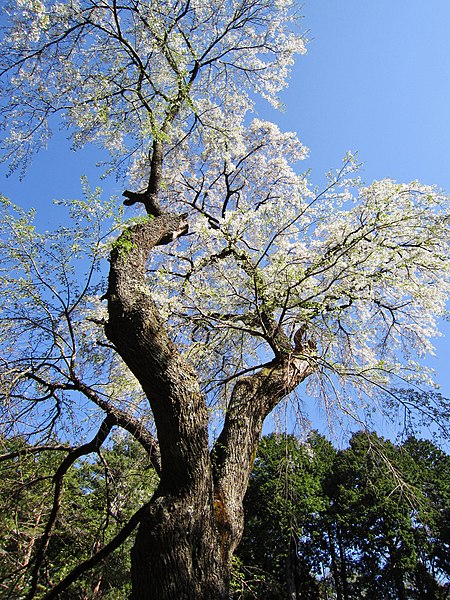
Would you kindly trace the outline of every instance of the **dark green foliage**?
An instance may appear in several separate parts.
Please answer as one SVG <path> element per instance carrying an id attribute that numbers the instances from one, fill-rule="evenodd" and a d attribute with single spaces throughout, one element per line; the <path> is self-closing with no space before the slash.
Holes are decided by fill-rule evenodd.
<path id="1" fill-rule="evenodd" d="M 304 550 L 301 557 L 301 565 L 296 565 L 304 574 L 305 585 L 302 591 L 306 599 L 307 588 L 312 586 L 311 581 L 307 582 L 309 572 L 319 566 L 320 557 L 302 542 L 302 536 L 306 533 L 315 540 L 315 545 L 320 545 L 320 536 L 312 529 L 317 516 L 326 510 L 326 499 L 323 494 L 321 484 L 332 464 L 335 452 L 331 444 L 318 434 L 312 434 L 306 444 L 301 445 L 295 437 L 271 435 L 262 439 L 245 500 L 246 524 L 245 533 L 237 552 L 239 559 L 246 565 L 251 565 L 264 573 L 264 578 L 259 575 L 260 582 L 255 592 L 242 593 L 241 598 L 276 599 L 286 598 L 287 590 L 287 560 L 292 534 L 297 531 L 300 535 L 300 545 Z"/>
<path id="2" fill-rule="evenodd" d="M 65 477 L 58 516 L 50 540 L 46 558 L 38 586 L 40 593 L 47 591 L 80 563 L 94 554 L 114 536 L 137 508 L 149 499 L 156 482 L 155 476 L 141 447 L 128 437 L 115 437 L 112 444 L 100 454 L 74 464 Z M 54 474 L 66 452 L 62 450 L 46 450 L 37 452 L 21 438 L 1 441 L 0 456 L 20 451 L 18 456 L 0 462 L 0 597 L 20 598 L 25 596 L 31 574 L 32 563 L 51 511 L 54 498 Z M 63 597 L 70 599 L 100 598 L 118 600 L 127 598 L 130 588 L 129 575 L 131 538 L 99 566 L 85 574 Z"/>
<path id="3" fill-rule="evenodd" d="M 242 542 L 238 550 L 241 577 L 248 565 L 258 570 L 258 578 L 248 573 L 248 589 L 235 594 L 235 598 L 302 598 L 334 598 L 341 600 L 368 598 L 375 600 L 395 599 L 402 600 L 447 598 L 449 593 L 450 563 L 449 525 L 450 503 L 450 458 L 430 442 L 410 438 L 401 445 L 396 445 L 372 433 L 361 432 L 352 436 L 348 449 L 336 451 L 323 437 L 313 433 L 304 445 L 294 438 L 274 435 L 263 438 L 245 501 L 247 524 Z"/>
<path id="4" fill-rule="evenodd" d="M 233 598 L 241 600 L 321 599 L 354 600 L 365 598 L 376 600 L 438 600 L 449 597 L 450 561 L 450 457 L 430 442 L 410 438 L 398 446 L 372 433 L 357 433 L 351 439 L 348 448 L 338 451 L 323 437 L 313 432 L 303 444 L 292 436 L 271 435 L 262 439 L 245 500 L 246 528 L 234 562 Z M 100 454 L 76 463 L 65 476 L 60 509 L 39 583 L 41 593 L 60 580 L 76 565 L 88 558 L 111 539 L 136 509 L 148 499 L 157 481 L 140 446 L 126 437 L 115 437 L 112 444 Z M 10 458 L 0 462 L 0 597 L 20 598 L 28 586 L 30 574 L 27 564 L 35 554 L 52 506 L 54 489 L 53 475 L 67 451 L 62 448 L 37 452 L 22 437 L 2 441 L 0 455 L 10 454 Z M 99 566 L 85 574 L 63 597 L 70 600 L 90 598 L 125 600 L 129 593 L 129 566 L 131 539 Z"/>

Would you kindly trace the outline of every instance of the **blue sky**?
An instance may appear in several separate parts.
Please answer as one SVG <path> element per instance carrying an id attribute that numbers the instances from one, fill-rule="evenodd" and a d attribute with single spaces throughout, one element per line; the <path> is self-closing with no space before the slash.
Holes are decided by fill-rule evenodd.
<path id="1" fill-rule="evenodd" d="M 433 183 L 450 190 L 450 2 L 446 0 L 307 0 L 303 7 L 303 25 L 311 39 L 307 55 L 299 59 L 293 73 L 289 92 L 285 94 L 286 112 L 278 121 L 285 127 L 295 128 L 304 142 L 311 150 L 311 165 L 321 173 L 338 162 L 346 150 L 358 151 L 366 166 L 365 173 L 367 180 L 386 177 L 402 180 L 420 179 L 425 183 Z"/>
<path id="2" fill-rule="evenodd" d="M 313 169 L 313 179 L 318 181 L 323 172 L 337 165 L 346 150 L 356 151 L 364 164 L 363 177 L 366 182 L 387 177 L 400 181 L 419 180 L 424 183 L 437 185 L 450 193 L 450 2 L 446 0 L 308 0 L 303 5 L 303 27 L 307 30 L 310 41 L 307 55 L 299 59 L 293 72 L 289 90 L 284 96 L 286 110 L 276 121 L 284 128 L 295 129 L 304 143 L 310 148 L 309 166 Z M 436 371 L 436 380 L 445 396 L 450 397 L 450 323 L 442 323 L 445 336 L 436 341 L 436 357 L 427 361 Z"/>
<path id="3" fill-rule="evenodd" d="M 324 171 L 338 166 L 346 150 L 356 151 L 364 165 L 363 178 L 368 182 L 386 177 L 401 181 L 419 180 L 429 184 L 434 183 L 450 192 L 450 0 L 306 0 L 301 9 L 303 16 L 302 27 L 310 40 L 307 55 L 299 58 L 292 74 L 289 90 L 282 97 L 286 109 L 282 114 L 265 108 L 261 116 L 275 120 L 282 129 L 297 130 L 302 141 L 310 148 L 310 157 L 301 167 L 312 169 L 312 180 L 320 184 Z M 37 157 L 23 181 L 15 174 L 6 179 L 4 167 L 0 172 L 0 191 L 22 206 L 41 208 L 40 222 L 49 228 L 59 218 L 59 208 L 52 209 L 52 199 L 80 196 L 80 175 L 88 175 L 91 185 L 102 184 L 108 193 L 121 194 L 122 188 L 114 180 L 101 183 L 95 165 L 98 158 L 95 150 L 87 149 L 77 153 L 71 151 L 59 134 L 49 144 L 48 150 Z M 429 361 L 437 372 L 437 381 L 446 395 L 450 397 L 450 325 L 445 324 L 446 337 L 437 342 L 437 358 Z"/>

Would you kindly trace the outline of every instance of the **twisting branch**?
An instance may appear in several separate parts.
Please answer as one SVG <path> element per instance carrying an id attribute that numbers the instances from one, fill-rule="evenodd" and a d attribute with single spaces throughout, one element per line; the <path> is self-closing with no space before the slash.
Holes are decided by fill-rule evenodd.
<path id="1" fill-rule="evenodd" d="M 114 406 L 99 395 L 88 386 L 84 384 L 76 378 L 74 378 L 75 385 L 73 389 L 80 391 L 100 408 L 107 412 L 110 418 L 114 420 L 114 425 L 119 426 L 130 433 L 143 447 L 147 451 L 150 461 L 159 477 L 161 474 L 161 469 L 160 454 L 157 440 L 154 437 L 144 426 L 141 422 L 130 414 Z"/>
<path id="2" fill-rule="evenodd" d="M 55 390 L 76 391 L 80 392 L 97 406 L 106 412 L 113 421 L 113 425 L 117 425 L 130 433 L 142 446 L 147 452 L 151 463 L 157 474 L 160 476 L 161 470 L 160 457 L 158 443 L 152 434 L 145 428 L 141 422 L 130 414 L 117 407 L 94 391 L 91 387 L 83 383 L 72 369 L 70 376 L 72 383 L 52 383 L 46 381 L 34 373 L 28 372 L 24 375 L 29 378 L 46 387 L 53 394 Z"/>

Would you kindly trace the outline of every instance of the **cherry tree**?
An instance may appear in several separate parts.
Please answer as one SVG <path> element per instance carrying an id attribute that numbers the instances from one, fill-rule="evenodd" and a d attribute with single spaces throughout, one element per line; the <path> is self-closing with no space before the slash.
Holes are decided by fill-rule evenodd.
<path id="1" fill-rule="evenodd" d="M 0 63 L 4 160 L 23 171 L 34 153 L 47 145 L 54 123 L 66 128 L 75 148 L 94 143 L 110 153 L 105 170 L 127 180 L 124 205 L 143 208 L 143 215 L 125 220 L 116 199 L 105 200 L 84 181 L 84 200 L 66 204 L 73 222 L 43 235 L 32 226 L 32 216 L 3 199 L 1 292 L 2 328 L 0 335 L 1 396 L 6 435 L 27 435 L 47 452 L 54 439 L 76 423 L 75 433 L 66 434 L 71 444 L 82 433 L 89 441 L 69 447 L 54 477 L 52 509 L 27 569 L 27 599 L 38 597 L 53 527 L 58 517 L 66 472 L 82 457 L 101 450 L 113 426 L 127 430 L 146 450 L 160 481 L 151 501 L 143 504 L 117 536 L 46 592 L 45 598 L 54 598 L 137 530 L 132 555 L 132 599 L 228 599 L 231 559 L 243 532 L 243 500 L 264 419 L 305 380 L 330 408 L 362 419 L 376 401 L 390 409 L 395 401 L 408 410 L 397 388 L 431 383 L 430 375 L 419 362 L 430 351 L 449 295 L 449 198 L 431 186 L 385 180 L 366 186 L 358 180 L 356 159 L 349 154 L 319 192 L 295 166 L 308 152 L 295 135 L 255 116 L 258 96 L 276 106 L 295 54 L 305 52 L 303 37 L 297 32 L 295 3 L 290 0 L 183 0 L 14 0 L 7 5 Z M 446 406 L 419 402 L 421 414 L 438 422 Z M 110 258 L 107 282 L 102 277 L 105 257 Z"/>

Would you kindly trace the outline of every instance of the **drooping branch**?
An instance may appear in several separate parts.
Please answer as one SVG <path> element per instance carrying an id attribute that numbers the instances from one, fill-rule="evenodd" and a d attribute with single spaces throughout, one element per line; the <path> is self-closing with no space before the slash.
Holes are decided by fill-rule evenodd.
<path id="1" fill-rule="evenodd" d="M 137 440 L 146 451 L 150 461 L 159 477 L 161 474 L 161 467 L 160 454 L 157 440 L 154 437 L 139 420 L 127 412 L 113 405 L 100 396 L 88 386 L 75 378 L 75 389 L 81 392 L 98 406 L 106 412 L 113 421 L 113 424 L 122 428 L 132 435 L 135 440 Z"/>
<path id="2" fill-rule="evenodd" d="M 71 383 L 54 383 L 46 381 L 41 377 L 34 373 L 27 372 L 26 377 L 35 381 L 46 388 L 53 394 L 55 390 L 76 391 L 80 392 L 102 410 L 106 412 L 113 424 L 120 427 L 132 435 L 141 445 L 146 450 L 150 461 L 157 474 L 160 475 L 161 471 L 160 455 L 159 451 L 158 444 L 154 437 L 137 418 L 116 406 L 80 380 L 72 368 L 70 375 Z"/>

